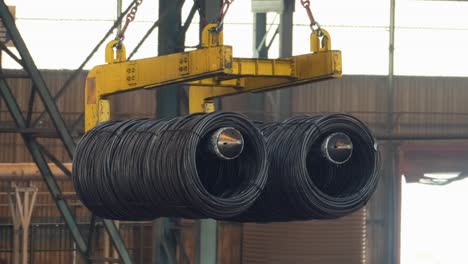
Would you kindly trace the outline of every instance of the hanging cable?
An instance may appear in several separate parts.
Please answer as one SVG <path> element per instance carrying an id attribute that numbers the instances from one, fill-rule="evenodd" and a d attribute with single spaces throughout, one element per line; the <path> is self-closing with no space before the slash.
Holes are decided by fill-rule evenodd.
<path id="1" fill-rule="evenodd" d="M 229 10 L 230 6 L 234 1 L 235 0 L 224 0 L 221 6 L 220 10 L 219 15 L 216 21 L 218 23 L 223 23 L 225 17 Z"/>
<path id="2" fill-rule="evenodd" d="M 311 5 L 310 0 L 301 0 L 301 3 L 304 8 L 306 11 L 310 21 L 310 27 L 312 31 L 316 31 L 320 34 L 318 35 L 322 35 L 321 27 L 319 23 L 316 20 L 313 14 L 311 9 Z"/>
<path id="3" fill-rule="evenodd" d="M 143 2 L 143 0 L 135 0 L 133 6 L 129 12 L 126 17 L 126 20 L 124 25 L 120 31 L 117 35 L 115 39 L 120 41 L 118 42 L 121 43 L 125 38 L 125 34 L 128 27 L 131 22 L 134 21 L 137 12 L 139 7 Z"/>
<path id="4" fill-rule="evenodd" d="M 316 219 L 332 219 L 347 215 L 363 207 L 370 198 L 377 186 L 379 167 L 379 156 L 375 139 L 365 125 L 351 116 L 337 114 L 335 115 L 294 117 L 281 123 L 266 124 L 261 126 L 262 132 L 266 138 L 269 161 L 269 177 L 265 190 L 253 206 L 241 215 L 230 220 L 244 222 L 261 222 L 294 221 Z"/>
<path id="5" fill-rule="evenodd" d="M 135 47 L 127 58 L 127 60 L 131 60 L 133 57 L 139 50 L 144 43 L 157 27 L 159 27 L 160 23 L 165 17 L 169 15 L 169 14 L 168 10 L 165 10 L 163 14 L 158 18 L 148 30 L 142 38 Z M 178 0 L 180 8 L 182 7 L 184 0 Z M 187 26 L 184 23 L 183 31 L 185 35 L 186 30 L 188 30 L 184 27 Z M 191 18 L 189 13 L 189 17 L 186 22 L 189 21 L 191 22 L 192 16 Z M 190 23 L 188 23 L 187 27 L 188 29 L 188 27 Z"/>
<path id="6" fill-rule="evenodd" d="M 223 0 L 218 17 L 215 22 L 216 23 L 217 23 L 216 31 L 221 31 L 224 23 L 224 19 L 229 10 L 230 6 L 234 1 L 235 0 Z"/>

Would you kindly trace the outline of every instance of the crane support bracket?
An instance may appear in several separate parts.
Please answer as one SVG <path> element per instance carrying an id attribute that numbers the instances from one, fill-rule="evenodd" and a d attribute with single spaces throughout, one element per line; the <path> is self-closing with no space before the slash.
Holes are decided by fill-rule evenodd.
<path id="1" fill-rule="evenodd" d="M 107 97 L 114 94 L 141 89 L 151 89 L 173 84 L 182 83 L 190 86 L 190 109 L 200 109 L 207 100 L 214 98 L 248 92 L 260 92 L 308 83 L 320 80 L 340 77 L 342 73 L 341 58 L 341 52 L 329 50 L 329 41 L 319 50 L 312 53 L 280 59 L 257 59 L 233 58 L 232 47 L 222 45 L 223 38 L 222 33 L 214 30 L 215 24 L 210 24 L 204 30 L 202 40 L 202 48 L 192 51 L 130 61 L 122 61 L 125 56 L 125 47 L 120 46 L 117 50 L 115 43 L 110 43 L 106 49 L 106 58 L 107 64 L 94 67 L 88 74 L 85 91 L 85 129 L 89 130 L 97 124 L 110 118 L 109 104 Z M 312 34 L 310 43 L 318 43 L 316 34 Z"/>

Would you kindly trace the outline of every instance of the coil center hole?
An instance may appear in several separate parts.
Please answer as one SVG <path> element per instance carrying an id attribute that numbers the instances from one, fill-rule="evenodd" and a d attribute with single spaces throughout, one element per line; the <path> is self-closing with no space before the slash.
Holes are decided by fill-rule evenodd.
<path id="1" fill-rule="evenodd" d="M 239 130 L 231 127 L 224 127 L 211 132 L 201 140 L 198 146 L 197 157 L 197 171 L 202 184 L 209 193 L 215 196 L 225 198 L 230 196 L 237 192 L 240 187 L 244 184 L 245 179 L 244 175 L 249 174 L 243 168 L 253 162 L 249 157 L 251 150 L 248 145 L 244 142 L 244 138 Z"/>

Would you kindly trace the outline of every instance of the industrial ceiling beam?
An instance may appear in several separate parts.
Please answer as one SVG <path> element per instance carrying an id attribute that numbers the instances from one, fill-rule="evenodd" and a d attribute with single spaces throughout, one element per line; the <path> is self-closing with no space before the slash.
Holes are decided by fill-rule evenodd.
<path id="1" fill-rule="evenodd" d="M 27 73 L 33 84 L 33 88 L 42 102 L 68 154 L 72 159 L 75 148 L 75 143 L 68 130 L 63 119 L 47 86 L 36 66 L 17 28 L 13 17 L 4 1 L 0 1 L 0 17 L 6 30 L 19 54 L 19 57 L 14 56 Z M 21 136 L 33 159 L 38 167 L 49 190 L 75 241 L 78 249 L 85 257 L 89 247 L 81 233 L 74 215 L 68 205 L 61 192 L 60 188 L 49 167 L 41 148 L 34 137 L 30 134 L 22 132 Z M 26 119 L 23 115 L 12 92 L 4 78 L 0 80 L 0 93 L 6 103 L 16 125 L 19 130 L 26 130 L 30 128 Z M 102 221 L 119 253 L 123 263 L 130 264 L 132 261 L 123 241 L 115 227 L 112 221 L 106 220 Z M 7 54 L 11 54 L 7 48 L 3 46 L 1 47 Z M 29 101 L 33 103 L 34 99 Z"/>
<path id="2" fill-rule="evenodd" d="M 50 192 L 56 203 L 58 208 L 68 227 L 77 245 L 78 250 L 83 254 L 88 250 L 87 245 L 79 229 L 74 216 L 71 210 L 64 199 L 61 191 L 42 153 L 38 144 L 34 138 L 28 135 L 22 134 L 22 137 L 36 164 L 44 180 L 48 187 Z M 19 107 L 5 80 L 0 79 L 0 92 L 17 126 L 21 129 L 26 129 L 26 123 Z"/>

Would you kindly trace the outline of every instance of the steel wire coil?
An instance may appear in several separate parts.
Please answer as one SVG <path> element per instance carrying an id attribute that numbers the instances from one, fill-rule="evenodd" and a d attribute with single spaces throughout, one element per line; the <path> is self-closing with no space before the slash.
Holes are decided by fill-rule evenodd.
<path id="1" fill-rule="evenodd" d="M 166 120 L 143 119 L 118 122 L 114 121 L 102 123 L 86 133 L 78 144 L 73 162 L 73 182 L 77 193 L 84 205 L 99 217 L 118 220 L 147 220 L 162 217 L 172 217 L 228 219 L 240 214 L 250 207 L 259 196 L 267 181 L 267 156 L 264 138 L 257 127 L 239 113 L 217 112 L 208 114 L 198 114 Z M 243 138 L 243 149 L 238 157 L 230 159 L 221 159 L 208 150 L 212 133 L 218 129 L 226 127 L 239 131 Z"/>
<path id="2" fill-rule="evenodd" d="M 269 178 L 263 193 L 250 209 L 231 220 L 242 222 L 271 222 L 294 221 L 317 219 L 335 219 L 352 213 L 363 207 L 370 198 L 377 186 L 379 171 L 379 155 L 376 142 L 368 128 L 361 122 L 353 117 L 341 114 L 319 116 L 304 116 L 291 118 L 281 123 L 264 124 L 260 127 L 266 139 L 269 158 Z M 326 156 L 330 153 L 324 153 L 323 145 L 329 138 L 336 139 L 338 134 L 338 139 L 346 135 L 353 148 L 338 150 L 330 155 L 334 157 Z M 333 160 L 333 158 L 342 158 L 342 160 Z"/>

